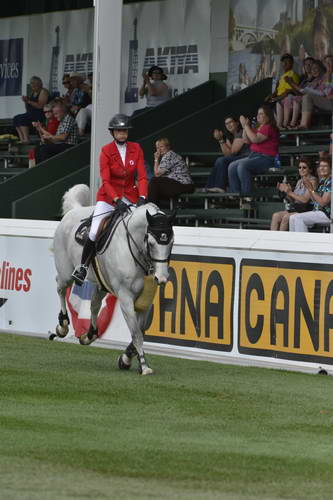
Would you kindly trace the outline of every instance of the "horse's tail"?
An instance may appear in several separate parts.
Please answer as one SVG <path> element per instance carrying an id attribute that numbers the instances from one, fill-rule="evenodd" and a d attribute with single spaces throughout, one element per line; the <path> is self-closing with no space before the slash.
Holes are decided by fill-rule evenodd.
<path id="1" fill-rule="evenodd" d="M 89 195 L 90 191 L 88 186 L 84 184 L 77 184 L 68 190 L 64 195 L 62 201 L 62 214 L 64 215 L 71 209 L 90 205 L 90 200 Z"/>

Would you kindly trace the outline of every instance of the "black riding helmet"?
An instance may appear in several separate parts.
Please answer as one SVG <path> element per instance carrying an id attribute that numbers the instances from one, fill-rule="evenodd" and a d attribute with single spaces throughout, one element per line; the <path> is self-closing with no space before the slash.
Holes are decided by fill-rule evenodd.
<path id="1" fill-rule="evenodd" d="M 117 114 L 113 116 L 109 122 L 108 129 L 111 131 L 115 129 L 122 129 L 127 130 L 131 128 L 132 128 L 132 126 L 130 122 L 130 118 L 127 115 L 123 114 Z"/>

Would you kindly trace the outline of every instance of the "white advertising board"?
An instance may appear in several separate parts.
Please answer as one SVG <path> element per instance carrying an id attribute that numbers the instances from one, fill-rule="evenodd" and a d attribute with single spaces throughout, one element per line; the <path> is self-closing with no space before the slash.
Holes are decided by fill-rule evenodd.
<path id="1" fill-rule="evenodd" d="M 212 359 L 216 361 L 303 370 L 315 373 L 321 367 L 333 372 L 333 283 L 332 234 L 283 233 L 263 231 L 232 230 L 213 228 L 191 228 L 175 227 L 175 245 L 171 260 L 169 281 L 159 289 L 155 298 L 146 333 L 146 350 L 198 359 Z M 56 223 L 6 220 L 0 222 L 0 277 L 1 299 L 0 316 L 0 327 L 2 331 L 28 332 L 44 336 L 56 326 L 59 307 L 55 283 L 55 271 L 51 246 Z M 99 343 L 101 345 L 125 345 L 131 338 L 118 306 L 116 305 L 110 324 Z M 70 339 L 75 339 L 72 331 Z"/>

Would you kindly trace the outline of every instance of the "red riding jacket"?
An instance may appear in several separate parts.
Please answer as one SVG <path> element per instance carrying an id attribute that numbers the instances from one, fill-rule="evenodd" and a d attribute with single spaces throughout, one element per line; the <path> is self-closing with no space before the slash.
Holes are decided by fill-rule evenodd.
<path id="1" fill-rule="evenodd" d="M 97 201 L 104 201 L 110 204 L 114 203 L 114 198 L 120 198 L 125 197 L 131 202 L 136 203 L 139 196 L 143 196 L 147 197 L 147 189 L 148 183 L 144 161 L 143 152 L 139 144 L 132 142 L 127 142 L 125 165 L 123 163 L 119 151 L 114 141 L 102 147 L 100 158 L 100 175 L 102 180 L 102 184 L 97 193 Z M 137 186 L 135 183 L 135 173 L 137 173 Z"/>

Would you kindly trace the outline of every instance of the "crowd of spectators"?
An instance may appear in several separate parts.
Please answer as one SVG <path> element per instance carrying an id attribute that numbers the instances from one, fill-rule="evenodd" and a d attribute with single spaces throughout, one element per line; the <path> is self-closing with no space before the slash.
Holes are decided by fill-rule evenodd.
<path id="1" fill-rule="evenodd" d="M 252 182 L 255 175 L 262 174 L 275 167 L 279 151 L 279 130 L 298 130 L 307 129 L 311 126 L 314 108 L 333 111 L 333 56 L 328 54 L 321 60 L 308 56 L 304 58 L 300 76 L 294 69 L 294 57 L 287 53 L 281 57 L 282 76 L 278 80 L 274 92 L 265 98 L 254 120 L 242 115 L 238 117 L 229 115 L 224 118 L 224 130 L 213 129 L 213 138 L 217 141 L 222 154 L 214 163 L 206 185 L 201 191 L 221 193 L 240 194 L 247 202 L 252 200 Z M 32 125 L 41 139 L 35 151 L 36 163 L 40 162 L 75 145 L 89 128 L 92 111 L 92 82 L 76 73 L 64 74 L 62 82 L 65 89 L 62 97 L 52 98 L 39 77 L 33 76 L 30 81 L 30 94 L 22 97 L 27 112 L 14 117 L 14 123 L 21 143 L 29 142 L 29 131 Z M 284 210 L 273 213 L 270 230 L 291 231 L 306 230 L 314 224 L 327 224 L 330 216 L 331 169 L 329 158 L 321 156 L 319 166 L 315 172 L 308 158 L 301 158 L 298 165 L 299 179 L 294 188 L 286 181 L 278 183 L 277 189 L 286 206 Z M 174 198 L 181 194 L 193 193 L 195 188 L 188 166 L 180 156 L 172 150 L 168 138 L 161 138 L 156 143 L 153 173 L 149 186 L 148 199 L 159 205 L 160 201 Z M 143 81 L 139 91 L 140 98 L 146 98 L 146 107 L 136 111 L 133 115 L 153 108 L 167 101 L 171 96 L 170 87 L 166 84 L 167 76 L 161 67 L 153 66 L 143 76 Z"/>

